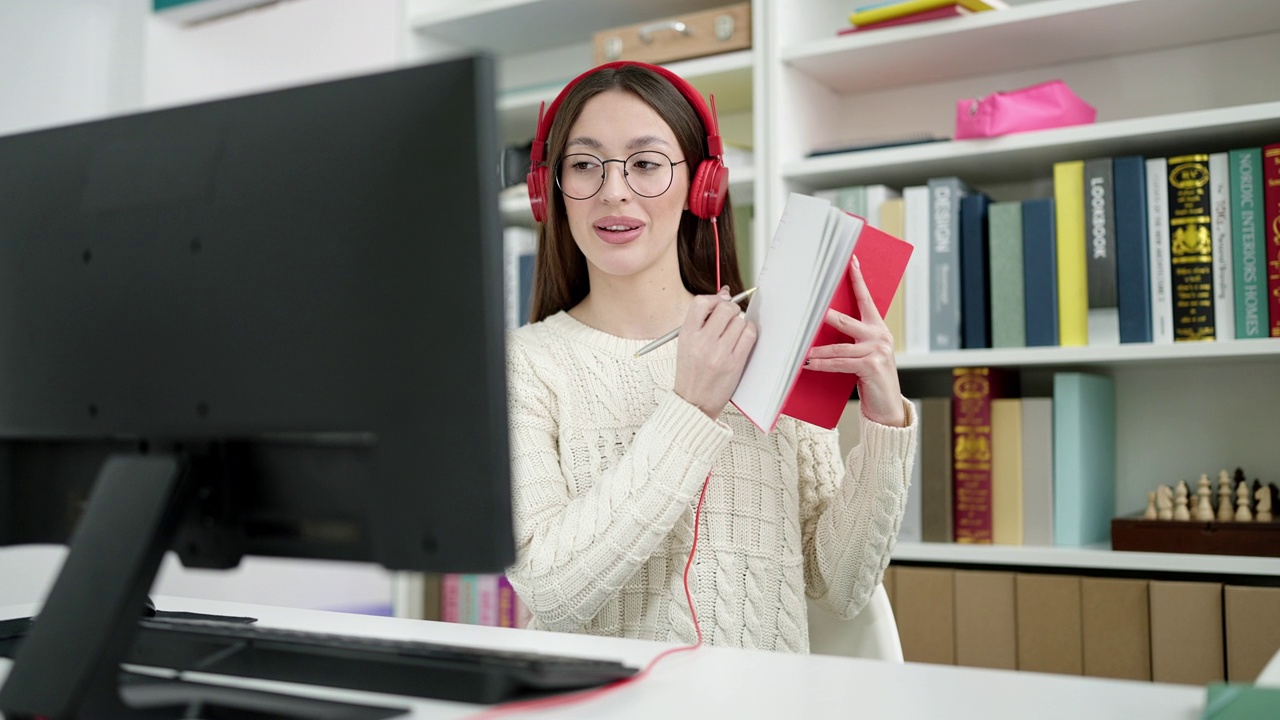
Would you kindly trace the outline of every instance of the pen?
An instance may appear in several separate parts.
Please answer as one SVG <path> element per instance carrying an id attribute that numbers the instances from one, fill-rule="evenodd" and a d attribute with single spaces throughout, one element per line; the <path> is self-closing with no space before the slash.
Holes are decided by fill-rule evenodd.
<path id="1" fill-rule="evenodd" d="M 646 354 L 674 339 L 679 335 L 681 328 L 677 328 L 644 346 L 637 351 L 634 356 L 638 357 Z M 753 287 L 740 293 L 732 298 L 731 302 L 736 303 L 740 302 L 752 294 L 757 289 Z"/>

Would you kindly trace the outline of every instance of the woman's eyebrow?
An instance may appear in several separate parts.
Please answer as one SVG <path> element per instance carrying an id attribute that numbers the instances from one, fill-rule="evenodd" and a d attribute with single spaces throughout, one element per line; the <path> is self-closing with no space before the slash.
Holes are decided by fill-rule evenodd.
<path id="1" fill-rule="evenodd" d="M 627 149 L 634 150 L 643 147 L 655 145 L 670 146 L 664 139 L 655 135 L 644 135 L 632 139 L 628 144 Z"/>
<path id="2" fill-rule="evenodd" d="M 601 150 L 602 146 L 600 142 L 592 137 L 584 136 L 580 136 L 572 139 L 565 145 L 569 146 L 578 145 L 583 145 L 596 150 Z"/>

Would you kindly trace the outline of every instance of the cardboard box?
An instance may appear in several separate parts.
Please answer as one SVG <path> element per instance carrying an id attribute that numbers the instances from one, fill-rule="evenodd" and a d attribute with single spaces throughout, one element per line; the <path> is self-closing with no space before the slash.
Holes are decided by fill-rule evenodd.
<path id="1" fill-rule="evenodd" d="M 896 614 L 897 605 L 896 602 L 894 579 L 895 579 L 896 567 L 890 564 L 885 570 L 883 577 L 882 582 L 891 605 L 894 609 Z"/>
<path id="2" fill-rule="evenodd" d="M 1017 645 L 1015 577 L 1013 573 L 975 571 L 956 571 L 954 576 L 956 645 L 955 660 L 957 665 L 1016 670 L 1017 666 Z"/>
<path id="3" fill-rule="evenodd" d="M 1083 673 L 1082 633 L 1080 578 L 1076 576 L 1018 574 L 1016 578 L 1016 596 L 1018 668 L 1022 670 L 1079 675 Z"/>
<path id="4" fill-rule="evenodd" d="M 1152 681 L 1201 685 L 1224 681 L 1224 663 L 1222 585 L 1218 583 L 1151 581 L 1149 585 L 1151 636 Z"/>
<path id="5" fill-rule="evenodd" d="M 1225 586 L 1224 591 L 1224 600 L 1227 680 L 1233 683 L 1252 683 L 1263 668 L 1280 648 L 1280 588 Z"/>
<path id="6" fill-rule="evenodd" d="M 948 569 L 924 568 L 899 566 L 895 572 L 894 582 L 896 602 L 895 613 L 905 660 L 909 662 L 922 662 L 944 664 L 955 664 L 954 646 L 955 638 L 953 584 L 953 571 Z"/>
<path id="7" fill-rule="evenodd" d="M 723 7 L 602 31 L 593 36 L 593 45 L 596 64 L 618 60 L 631 60 L 657 64 L 750 48 L 752 35 L 750 3 L 745 2 Z"/>
<path id="8" fill-rule="evenodd" d="M 1081 581 L 1084 674 L 1091 676 L 1150 681 L 1151 677 L 1151 644 L 1148 581 L 1143 579 L 1086 578 Z"/>

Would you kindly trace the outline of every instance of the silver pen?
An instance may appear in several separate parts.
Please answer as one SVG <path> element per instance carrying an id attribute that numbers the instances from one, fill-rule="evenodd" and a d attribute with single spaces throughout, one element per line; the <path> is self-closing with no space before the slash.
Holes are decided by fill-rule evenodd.
<path id="1" fill-rule="evenodd" d="M 676 338 L 680 334 L 681 328 L 677 328 L 657 339 L 647 344 L 641 348 L 635 353 L 634 357 L 639 357 L 652 351 Z M 740 302 L 752 294 L 757 289 L 753 287 L 738 294 L 730 299 L 731 302 L 736 303 Z"/>

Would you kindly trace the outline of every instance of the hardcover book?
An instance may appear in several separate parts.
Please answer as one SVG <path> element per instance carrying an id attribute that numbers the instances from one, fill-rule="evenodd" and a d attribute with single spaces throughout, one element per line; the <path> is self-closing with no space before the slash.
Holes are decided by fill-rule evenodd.
<path id="1" fill-rule="evenodd" d="M 1082 189 L 1085 202 L 1084 221 L 1086 232 L 1085 255 L 1088 301 L 1088 342 L 1092 345 L 1112 345 L 1120 343 L 1120 314 L 1117 284 L 1117 260 L 1115 230 L 1115 207 L 1112 162 L 1110 157 L 1088 159 L 1084 163 L 1084 185 Z"/>
<path id="2" fill-rule="evenodd" d="M 1254 148 L 1235 150 L 1230 153 L 1230 169 L 1232 193 L 1232 237 L 1236 320 L 1236 338 L 1247 339 L 1267 337 L 1270 328 L 1266 274 L 1266 251 L 1262 221 L 1264 205 L 1261 172 L 1262 159 L 1261 148 Z"/>
<path id="3" fill-rule="evenodd" d="M 1017 377 L 1007 369 L 984 368 L 958 368 L 953 370 L 952 387 L 953 434 L 953 489 L 955 541 L 959 543 L 989 543 L 993 542 L 992 465 L 992 400 L 1016 395 Z"/>
<path id="4" fill-rule="evenodd" d="M 888 310 L 912 251 L 910 244 L 870 226 L 863 219 L 838 210 L 824 199 L 793 193 L 789 197 L 762 268 L 746 317 L 758 326 L 758 339 L 731 402 L 763 432 L 771 432 L 782 414 L 828 429 L 836 427 L 858 380 L 854 374 L 805 370 L 802 364 L 812 347 L 848 342 L 850 338 L 824 322 L 828 307 L 860 319 L 850 280 L 849 262 L 856 256 L 874 305 L 882 315 Z"/>
<path id="5" fill-rule="evenodd" d="M 1280 337 L 1280 143 L 1263 147 L 1263 172 L 1265 212 L 1263 216 L 1265 221 L 1266 271 L 1270 337 Z"/>
<path id="6" fill-rule="evenodd" d="M 1150 342 L 1152 338 L 1150 268 L 1147 228 L 1147 210 L 1145 162 L 1141 156 L 1116 157 L 1113 162 L 1113 184 L 1115 204 L 1115 227 L 1120 341 L 1124 343 Z"/>
<path id="7" fill-rule="evenodd" d="M 1210 195 L 1209 157 L 1206 153 L 1171 157 L 1168 161 L 1169 225 L 1173 329 L 1175 342 L 1213 340 L 1215 336 L 1212 226 Z"/>
<path id="8" fill-rule="evenodd" d="M 1231 222 L 1231 196 L 1230 165 L 1227 153 L 1222 152 L 1209 155 L 1210 187 L 1211 230 L 1213 246 L 1214 323 L 1216 341 L 1229 341 L 1236 339 L 1235 320 L 1235 304 Z"/>
<path id="9" fill-rule="evenodd" d="M 960 234 L 960 202 L 974 190 L 956 176 L 928 179 L 930 240 L 929 249 L 930 303 L 930 350 L 961 350 L 961 293 Z"/>
<path id="10" fill-rule="evenodd" d="M 1167 344 L 1173 342 L 1173 331 L 1171 285 L 1171 265 L 1169 261 L 1169 226 L 1167 221 L 1168 199 L 1167 162 L 1164 157 L 1146 160 L 1146 174 L 1147 178 L 1149 275 L 1151 293 L 1152 343 Z"/>
<path id="11" fill-rule="evenodd" d="M 1086 269 L 1086 250 L 1084 216 L 1084 161 L 1071 161 L 1054 164 L 1054 196 L 1056 207 L 1056 251 L 1058 283 L 1058 338 L 1060 346 L 1080 346 L 1088 344 L 1088 283 Z"/>

